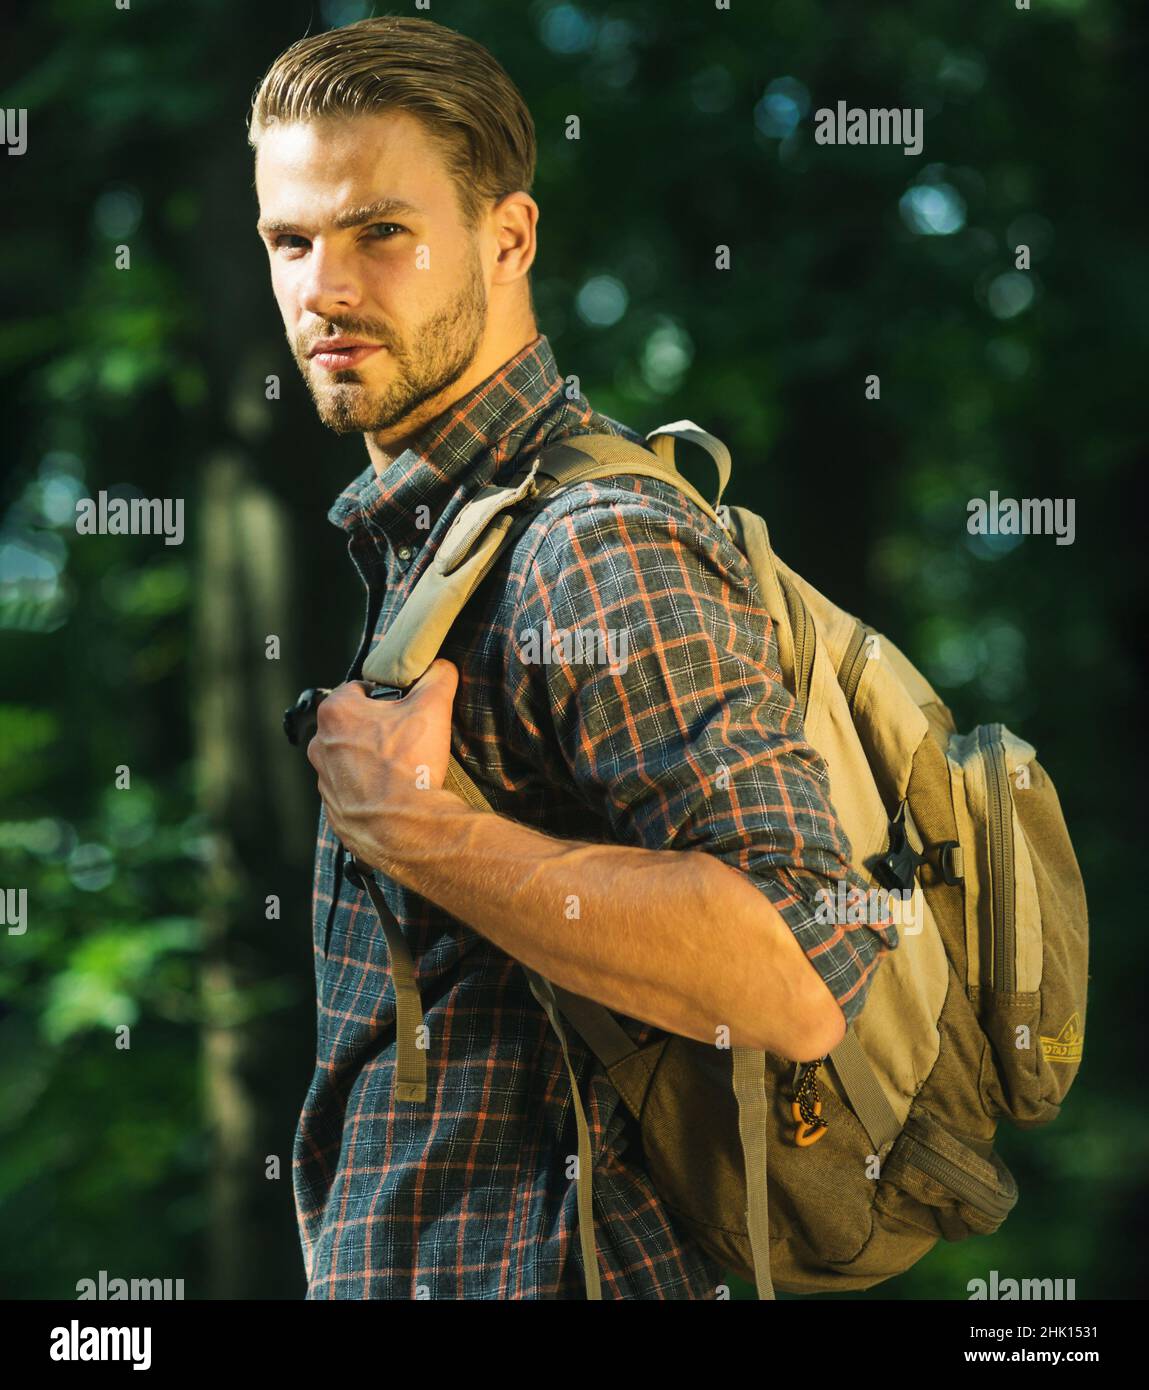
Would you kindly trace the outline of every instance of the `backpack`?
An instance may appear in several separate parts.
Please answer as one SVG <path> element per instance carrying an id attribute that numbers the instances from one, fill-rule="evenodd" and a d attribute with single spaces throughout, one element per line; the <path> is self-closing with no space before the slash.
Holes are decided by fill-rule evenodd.
<path id="1" fill-rule="evenodd" d="M 1017 1183 L 993 1146 L 999 1119 L 1029 1129 L 1054 1119 L 1082 1061 L 1087 979 L 1087 912 L 1083 884 L 1055 789 L 1031 745 L 997 722 L 957 732 L 950 712 L 923 676 L 890 640 L 831 602 L 774 555 L 763 518 L 720 502 L 732 469 L 727 447 L 691 422 L 682 420 L 650 432 L 648 450 L 617 435 L 578 435 L 546 447 L 505 486 L 488 485 L 455 517 L 431 564 L 363 665 L 363 678 L 400 692 L 425 673 L 464 604 L 500 555 L 558 489 L 589 479 L 632 474 L 670 481 L 723 528 L 748 561 L 773 626 L 783 677 L 801 709 L 807 741 L 827 763 L 831 799 L 862 878 L 907 903 L 897 945 L 875 974 L 864 1010 L 828 1057 L 806 1064 L 740 1046 L 727 1049 L 668 1034 L 639 1049 L 611 1012 L 526 970 L 531 988 L 557 1034 L 571 1079 L 577 1129 L 579 1238 L 588 1299 L 602 1297 L 594 1237 L 591 1142 L 567 1042 L 570 1028 L 589 1046 L 640 1127 L 647 1170 L 676 1227 L 756 1287 L 758 1296 L 863 1289 L 907 1270 L 939 1241 L 995 1233 L 1018 1199 Z M 358 865 L 387 935 L 397 999 L 397 1098 L 426 1098 L 426 1053 L 415 1041 L 423 1019 L 414 970 L 403 936 L 369 868 Z M 675 440 L 701 444 L 717 466 L 719 487 L 713 506 L 676 470 Z M 478 787 L 452 756 L 445 786 L 476 807 L 490 809 Z"/>

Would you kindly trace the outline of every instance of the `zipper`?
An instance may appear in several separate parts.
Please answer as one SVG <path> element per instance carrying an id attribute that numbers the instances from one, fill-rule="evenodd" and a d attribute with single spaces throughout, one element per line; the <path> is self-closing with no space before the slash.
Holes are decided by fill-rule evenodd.
<path id="1" fill-rule="evenodd" d="M 865 648 L 869 630 L 860 622 L 856 622 L 855 630 L 838 670 L 838 679 L 852 715 L 857 690 L 868 659 Z"/>
<path id="2" fill-rule="evenodd" d="M 779 575 L 787 607 L 794 647 L 795 683 L 795 696 L 805 720 L 809 696 L 809 687 L 814 661 L 814 628 L 805 604 L 789 580 Z"/>
<path id="3" fill-rule="evenodd" d="M 907 1130 L 904 1135 L 907 1162 L 954 1192 L 964 1201 L 991 1217 L 1004 1219 L 1016 1204 L 1016 1193 L 1003 1193 L 973 1176 L 960 1166 L 928 1146 Z"/>
<path id="4" fill-rule="evenodd" d="M 1012 802 L 1009 789 L 1002 724 L 991 724 L 979 728 L 979 742 L 986 771 L 987 793 L 987 821 L 990 857 L 991 923 L 992 950 L 990 988 L 1011 993 L 1016 987 L 1015 884 Z"/>

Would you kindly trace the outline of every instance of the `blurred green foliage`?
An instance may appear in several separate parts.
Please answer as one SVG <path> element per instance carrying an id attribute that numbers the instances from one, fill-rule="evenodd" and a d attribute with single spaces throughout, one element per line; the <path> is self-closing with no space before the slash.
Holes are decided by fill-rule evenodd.
<path id="1" fill-rule="evenodd" d="M 1076 1277 L 1079 1298 L 1142 1294 L 1149 1126 L 1137 1063 L 1146 948 L 1130 866 L 1140 863 L 1139 686 L 1131 636 L 1143 628 L 1143 547 L 1130 522 L 1149 311 L 1142 156 L 1128 142 L 1141 123 L 1145 46 L 1137 6 L 1117 0 L 1038 0 L 1024 13 L 1008 1 L 701 4 L 442 2 L 432 16 L 487 43 L 524 90 L 539 129 L 540 254 L 533 277 L 540 327 L 596 407 L 641 429 L 688 415 L 730 442 L 737 466 L 731 498 L 764 512 L 779 553 L 825 591 L 894 638 L 942 690 L 962 725 L 1000 718 L 1029 737 L 1060 789 L 1088 887 L 1095 941 L 1085 1064 L 1060 1120 L 1046 1132 L 1000 1135 L 1023 1197 L 997 1237 L 937 1250 L 906 1276 L 862 1296 L 965 1298 L 965 1280 L 987 1272 Z M 8 310 L 0 332 L 9 466 L 1 495 L 0 882 L 27 889 L 31 925 L 0 950 L 0 1283 L 10 1296 L 73 1296 L 76 1280 L 98 1273 L 188 1278 L 189 1294 L 205 1285 L 212 1153 L 203 1113 L 201 901 L 215 833 L 198 798 L 192 648 L 197 490 L 207 456 L 224 447 L 251 458 L 294 525 L 292 571 L 323 577 L 304 588 L 287 663 L 300 685 L 339 678 L 356 637 L 362 601 L 324 510 L 362 457 L 316 425 L 285 346 L 258 244 L 243 121 L 250 93 L 275 53 L 308 30 L 361 18 L 365 5 L 199 1 L 190 9 L 61 0 L 25 7 L 4 59 L 4 106 L 29 109 L 28 153 L 2 159 L 8 227 L 0 278 Z M 257 1015 L 290 1047 L 311 1038 L 306 887 L 276 925 L 283 966 L 248 996 L 212 1001 L 237 1027 Z M 123 487 L 190 500 L 186 556 L 151 538 L 75 536 L 75 498 Z M 965 533 L 966 501 L 989 492 L 1076 498 L 1077 540 L 976 541 Z M 925 108 L 925 152 L 815 145 L 812 111 L 837 103 Z M 299 1296 L 302 1264 L 262 1256 L 295 1249 L 288 1176 L 258 1239 L 251 1294 Z M 292 1111 L 268 1109 L 289 1155 Z M 301 1102 L 307 1068 L 291 1063 L 287 1090 Z M 283 376 L 284 400 L 264 400 L 265 373 Z M 1032 269 L 1015 268 L 1019 242 L 1032 247 Z M 568 114 L 581 115 L 581 139 L 564 138 Z M 131 271 L 116 269 L 117 246 L 131 246 Z M 881 400 L 865 399 L 867 375 L 880 376 Z M 717 247 L 730 247 L 731 270 L 715 271 Z"/>

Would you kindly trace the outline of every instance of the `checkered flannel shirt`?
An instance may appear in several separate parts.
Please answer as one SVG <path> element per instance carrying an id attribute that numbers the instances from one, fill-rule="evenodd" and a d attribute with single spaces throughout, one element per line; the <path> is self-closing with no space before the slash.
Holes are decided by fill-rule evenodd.
<path id="1" fill-rule="evenodd" d="M 819 924 L 815 892 L 843 878 L 865 888 L 849 867 L 849 846 L 830 806 L 825 764 L 804 740 L 800 715 L 781 681 L 775 639 L 746 562 L 721 530 L 670 484 L 622 476 L 570 488 L 506 551 L 459 619 L 441 652 L 459 667 L 452 750 L 501 813 L 556 837 L 615 842 L 658 850 L 704 849 L 742 872 L 781 913 L 850 1020 L 857 1016 L 879 961 L 897 941 L 893 927 Z M 578 1149 L 568 1079 L 559 1044 L 516 962 L 466 925 L 380 874 L 386 898 L 409 940 L 430 1035 L 428 1100 L 420 1106 L 394 1101 L 395 1003 L 385 939 L 365 892 L 347 880 L 345 856 L 321 811 L 314 880 L 313 927 L 318 1009 L 317 1063 L 295 1136 L 294 1189 L 310 1299 L 548 1299 L 585 1297 L 574 1182 L 567 1161 Z M 591 431 L 643 438 L 593 409 L 561 376 L 542 334 L 436 420 L 382 474 L 369 468 L 338 498 L 328 517 L 342 529 L 369 594 L 365 632 L 348 680 L 392 621 L 459 510 L 485 483 L 505 481 L 546 442 Z M 594 1147 L 595 1230 L 605 1298 L 714 1298 L 724 1269 L 677 1229 L 642 1166 L 636 1124 L 580 1038 L 570 1038 Z M 523 662 L 520 638 L 549 630 L 626 630 L 626 663 Z M 649 1024 L 623 1020 L 640 1043 L 660 1036 Z"/>

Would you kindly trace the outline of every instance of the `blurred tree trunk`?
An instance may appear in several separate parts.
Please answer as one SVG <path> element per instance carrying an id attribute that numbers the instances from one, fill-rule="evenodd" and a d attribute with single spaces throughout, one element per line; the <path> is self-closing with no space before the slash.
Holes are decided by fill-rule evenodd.
<path id="1" fill-rule="evenodd" d="M 306 919 L 309 808 L 303 776 L 282 736 L 279 715 L 295 694 L 281 660 L 267 658 L 268 638 L 290 644 L 289 541 L 283 506 L 257 480 L 241 454 L 223 450 L 209 457 L 202 482 L 194 674 L 195 719 L 199 800 L 208 819 L 211 855 L 205 881 L 203 987 L 205 1104 L 213 1143 L 210 1184 L 209 1297 L 244 1298 L 291 1291 L 268 1286 L 302 1267 L 291 1211 L 290 1122 L 302 1098 L 298 1071 L 284 1064 L 300 1049 L 283 1046 L 283 1007 L 307 997 L 300 977 L 308 968 Z M 266 1165 L 278 1159 L 278 1176 L 269 1178 Z M 272 918 L 267 917 L 267 898 L 276 899 Z"/>
<path id="2" fill-rule="evenodd" d="M 193 278 L 205 328 L 201 342 L 208 387 L 200 420 L 195 645 L 191 664 L 198 794 L 213 849 L 204 880 L 203 1033 L 204 1102 L 211 1139 L 207 1252 L 209 1297 L 302 1297 L 305 1282 L 291 1184 L 292 1137 L 314 1062 L 315 1011 L 310 922 L 311 869 L 318 800 L 307 758 L 283 738 L 281 716 L 303 685 L 337 683 L 351 656 L 346 647 L 362 609 L 351 567 L 339 556 L 346 542 L 323 518 L 340 482 L 321 466 L 329 437 L 316 422 L 284 338 L 255 224 L 258 213 L 240 107 L 205 140 L 193 180 L 199 222 Z M 272 57 L 299 34 L 295 19 L 286 13 L 268 25 L 231 27 L 218 50 L 222 90 L 247 93 Z M 326 582 L 297 581 L 301 548 Z M 280 638 L 281 659 L 267 659 L 267 638 Z M 279 920 L 265 916 L 265 899 L 279 898 Z M 266 1176 L 271 1158 L 279 1160 L 279 1178 Z M 279 378 L 279 393 L 265 390 L 268 376 Z"/>

